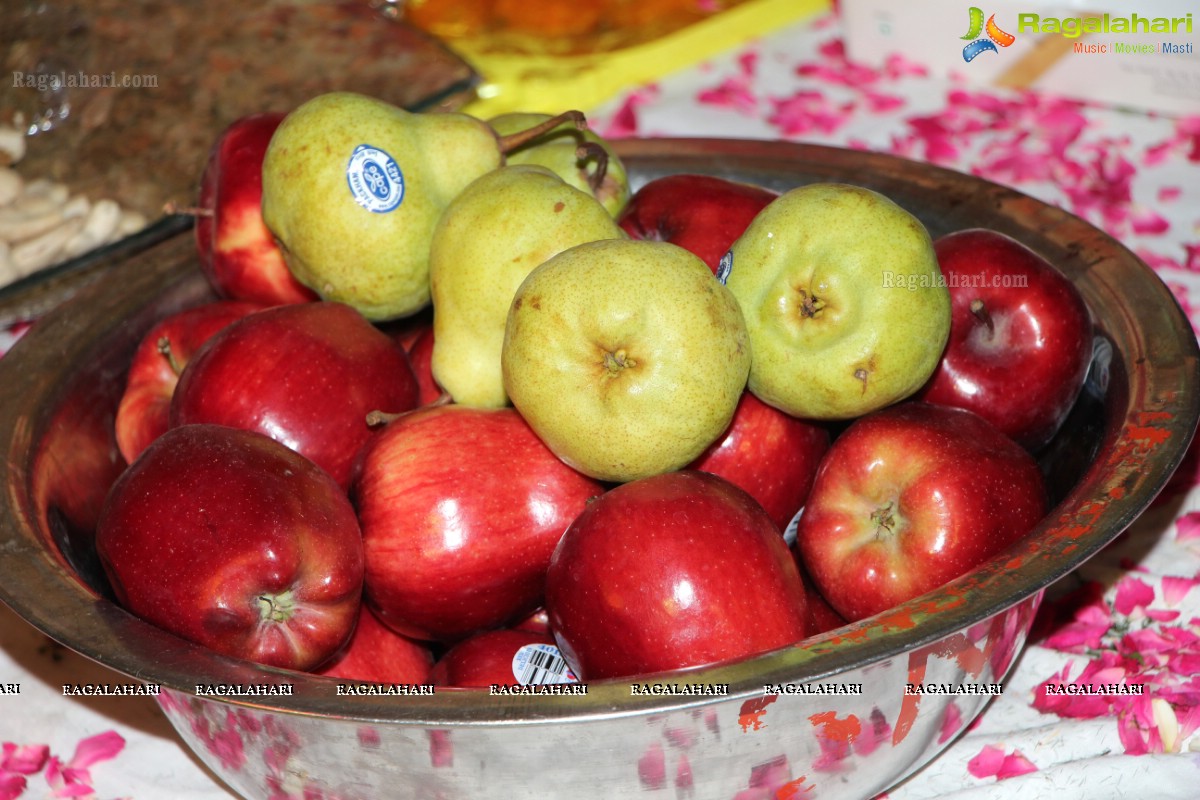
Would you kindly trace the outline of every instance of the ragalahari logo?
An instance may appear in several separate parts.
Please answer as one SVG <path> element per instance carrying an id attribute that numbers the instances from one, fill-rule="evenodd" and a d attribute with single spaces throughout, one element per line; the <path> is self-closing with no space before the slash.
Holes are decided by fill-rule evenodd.
<path id="1" fill-rule="evenodd" d="M 1001 29 L 996 23 L 994 14 L 988 17 L 985 24 L 983 10 L 977 7 L 970 7 L 969 12 L 970 23 L 968 33 L 960 38 L 971 41 L 963 48 L 963 57 L 966 62 L 970 62 L 983 52 L 998 52 L 997 47 L 1009 47 L 1015 40 L 1015 36 Z M 986 32 L 985 38 L 980 36 Z"/>

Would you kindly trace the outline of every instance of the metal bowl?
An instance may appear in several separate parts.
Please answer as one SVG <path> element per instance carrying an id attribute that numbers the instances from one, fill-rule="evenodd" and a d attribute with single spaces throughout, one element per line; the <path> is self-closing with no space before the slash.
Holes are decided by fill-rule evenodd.
<path id="1" fill-rule="evenodd" d="M 116 671 L 159 688 L 158 702 L 189 747 L 234 789 L 250 799 L 280 795 L 349 798 L 624 798 L 634 795 L 731 799 L 744 790 L 814 789 L 821 798 L 864 798 L 889 788 L 938 754 L 949 743 L 942 726 L 949 719 L 972 720 L 986 705 L 988 694 L 920 695 L 905 693 L 908 683 L 951 683 L 984 687 L 1001 683 L 1022 648 L 1044 589 L 1109 543 L 1143 511 L 1179 465 L 1200 414 L 1196 343 L 1186 319 L 1161 281 L 1132 254 L 1104 233 L 1060 209 L 973 177 L 883 155 L 780 142 L 684 139 L 623 141 L 618 145 L 636 184 L 667 173 L 699 171 L 784 189 L 813 181 L 843 181 L 877 189 L 917 215 L 934 235 L 981 225 L 1007 233 L 1040 252 L 1078 285 L 1098 322 L 1096 354 L 1085 391 L 1061 435 L 1042 457 L 1058 505 L 1031 536 L 965 577 L 889 612 L 760 657 L 642 681 L 700 687 L 710 694 L 635 694 L 629 681 L 592 682 L 583 696 L 491 696 L 485 691 L 439 691 L 431 696 L 344 695 L 346 682 L 266 668 L 214 654 L 142 622 L 110 601 L 90 546 L 92 526 L 105 489 L 123 467 L 112 440 L 112 419 L 132 351 L 145 330 L 168 313 L 212 298 L 195 262 L 191 237 L 175 234 L 151 249 L 112 264 L 103 275 L 37 324 L 0 363 L 0 441 L 7 463 L 6 501 L 0 515 L 0 598 L 47 635 Z M 290 696 L 200 697 L 203 686 L 290 687 Z"/>

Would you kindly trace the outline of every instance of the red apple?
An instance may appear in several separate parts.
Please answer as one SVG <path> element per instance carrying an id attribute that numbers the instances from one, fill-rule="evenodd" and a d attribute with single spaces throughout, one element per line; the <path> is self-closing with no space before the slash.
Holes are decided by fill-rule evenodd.
<path id="1" fill-rule="evenodd" d="M 746 390 L 741 398 L 729 427 L 690 467 L 723 477 L 746 491 L 761 504 L 782 532 L 805 502 L 820 461 L 829 446 L 830 436 L 827 429 L 809 421 L 798 419 L 768 405 Z"/>
<path id="2" fill-rule="evenodd" d="M 171 426 L 204 422 L 256 430 L 282 442 L 326 469 L 342 487 L 349 486 L 358 452 L 374 432 L 366 420 L 369 412 L 401 413 L 416 407 L 418 386 L 405 354 L 394 340 L 376 328 L 350 306 L 333 302 L 316 302 L 272 307 L 229 325 L 206 342 L 183 371 L 170 406 Z"/>
<path id="3" fill-rule="evenodd" d="M 1090 313 L 1076 286 L 1038 254 L 1006 235 L 988 229 L 969 229 L 945 235 L 934 242 L 940 268 L 948 283 L 952 306 L 951 335 L 938 368 L 916 399 L 972 410 L 1032 452 L 1047 444 L 1061 426 L 1081 390 L 1092 355 L 1093 335 Z"/>
<path id="4" fill-rule="evenodd" d="M 493 685 L 538 685 L 554 683 L 572 683 L 577 681 L 549 634 L 509 629 L 498 629 L 477 634 L 456 644 L 444 653 L 433 668 L 433 681 L 436 685 L 463 687 L 487 687 Z"/>
<path id="5" fill-rule="evenodd" d="M 516 630 L 538 633 L 550 634 L 549 620 L 548 613 L 544 607 L 540 607 L 525 617 L 513 623 L 511 627 Z"/>
<path id="6" fill-rule="evenodd" d="M 407 349 L 409 360 L 415 374 L 419 388 L 418 405 L 422 406 L 427 405 L 442 398 L 445 394 L 434 378 L 431 365 L 434 338 L 433 327 L 426 327 L 418 334 Z"/>
<path id="7" fill-rule="evenodd" d="M 546 577 L 546 606 L 558 646 L 581 680 L 613 678 L 680 669 L 753 655 L 792 644 L 805 637 L 806 598 L 797 567 L 777 527 L 752 496 L 720 477 L 686 469 L 624 483 L 591 502 L 569 527 L 555 551 Z"/>
<path id="8" fill-rule="evenodd" d="M 129 611 L 155 625 L 225 655 L 296 670 L 308 670 L 334 655 L 351 635 L 360 607 L 364 569 L 360 530 L 350 500 L 328 474 L 297 453 L 261 434 L 217 425 L 189 425 L 171 429 L 155 440 L 113 485 L 102 509 L 96 532 L 96 550 L 119 602 Z"/>
<path id="9" fill-rule="evenodd" d="M 238 301 L 217 301 L 171 314 L 148 331 L 141 341 L 133 356 L 125 389 L 119 403 L 115 420 L 115 438 L 122 455 L 129 464 L 156 438 L 168 428 L 170 403 L 181 372 L 199 347 L 216 333 L 234 321 L 266 307 L 260 304 Z"/>
<path id="10" fill-rule="evenodd" d="M 330 661 L 314 671 L 320 675 L 364 682 L 407 684 L 422 684 L 430 682 L 434 660 L 432 652 L 427 646 L 391 631 L 363 604 L 360 609 L 357 624 L 345 648 Z"/>
<path id="11" fill-rule="evenodd" d="M 201 179 L 195 226 L 196 245 L 202 270 L 215 290 L 223 297 L 273 305 L 314 301 L 318 295 L 297 281 L 288 269 L 278 244 L 263 222 L 261 213 L 262 163 L 268 143 L 285 115 L 281 113 L 265 113 L 240 118 L 219 135 L 212 148 Z"/>
<path id="12" fill-rule="evenodd" d="M 590 499 L 602 492 L 602 485 L 568 467 L 550 452 L 514 409 L 477 409 L 450 404 L 421 408 L 391 421 L 365 449 L 361 473 L 354 492 L 363 529 L 367 560 L 366 599 L 385 623 L 400 633 L 423 640 L 456 640 L 485 629 L 499 627 L 534 610 L 542 601 L 546 568 L 559 537 Z"/>
<path id="13" fill-rule="evenodd" d="M 1046 491 L 1038 465 L 1027 451 L 975 413 L 960 409 L 908 401 L 857 419 L 835 440 L 822 463 L 800 519 L 795 547 L 816 588 L 846 620 L 856 621 L 898 605 L 957 578 L 1027 534 L 1047 513 Z"/>
<path id="14" fill-rule="evenodd" d="M 842 627 L 847 624 L 846 620 L 830 605 L 816 588 L 801 561 L 797 557 L 796 561 L 806 593 L 806 630 L 808 636 L 812 636 Z"/>
<path id="15" fill-rule="evenodd" d="M 708 175 L 683 173 L 664 176 L 647 182 L 634 193 L 618 219 L 618 223 L 632 238 L 671 242 L 688 250 L 701 258 L 716 273 L 721 259 L 759 211 L 777 197 L 776 193 L 759 186 Z"/>

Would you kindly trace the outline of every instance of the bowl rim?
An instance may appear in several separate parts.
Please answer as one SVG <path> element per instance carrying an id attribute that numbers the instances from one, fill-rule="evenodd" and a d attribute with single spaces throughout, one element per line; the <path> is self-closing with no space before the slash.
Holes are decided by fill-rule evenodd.
<path id="1" fill-rule="evenodd" d="M 890 611 L 761 656 L 662 675 L 589 682 L 586 694 L 556 697 L 492 696 L 478 690 L 438 689 L 434 697 L 338 696 L 334 685 L 361 683 L 264 667 L 216 654 L 144 623 L 81 585 L 59 559 L 37 545 L 43 539 L 29 482 L 39 409 L 57 397 L 67 376 L 37 373 L 35 358 L 44 351 L 77 356 L 153 297 L 196 277 L 190 239 L 171 229 L 157 246 L 136 258 L 115 259 L 104 278 L 85 287 L 34 325 L 0 362 L 0 441 L 9 464 L 8 499 L 0 511 L 0 598 L 26 620 L 67 647 L 130 678 L 191 695 L 201 674 L 206 684 L 291 684 L 293 694 L 268 698 L 208 696 L 204 699 L 289 713 L 418 726 L 497 726 L 571 722 L 676 711 L 734 699 L 762 697 L 767 684 L 821 682 L 905 654 L 983 622 L 1023 602 L 1037 602 L 1045 588 L 1084 562 L 1128 527 L 1150 504 L 1182 461 L 1200 418 L 1200 351 L 1189 321 L 1162 280 L 1127 248 L 1083 219 L 1012 189 L 971 175 L 891 155 L 785 141 L 663 138 L 614 141 L 615 150 L 634 174 L 701 171 L 736 178 L 746 173 L 778 175 L 781 164 L 796 164 L 841 182 L 905 186 L 956 204 L 958 212 L 992 209 L 1009 234 L 1035 229 L 1047 257 L 1078 284 L 1092 306 L 1113 312 L 1103 326 L 1129 378 L 1110 417 L 1100 452 L 1074 488 L 1029 536 L 971 573 Z M 729 687 L 722 696 L 632 695 L 633 683 L 695 683 Z M 79 322 L 101 311 L 116 317 L 99 333 Z M 968 591 L 987 600 L 973 605 L 966 601 Z"/>

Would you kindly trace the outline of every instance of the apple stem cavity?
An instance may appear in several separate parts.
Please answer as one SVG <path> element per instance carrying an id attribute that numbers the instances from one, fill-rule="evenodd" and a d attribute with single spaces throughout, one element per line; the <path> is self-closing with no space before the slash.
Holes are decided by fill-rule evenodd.
<path id="1" fill-rule="evenodd" d="M 599 190 L 606 176 L 609 158 L 607 151 L 603 146 L 596 142 L 587 141 L 580 144 L 576 149 L 576 157 L 581 161 L 595 160 L 596 164 L 596 169 L 588 174 L 588 186 L 594 194 Z"/>
<path id="2" fill-rule="evenodd" d="M 286 591 L 279 595 L 260 595 L 257 599 L 260 606 L 260 618 L 263 622 L 278 623 L 287 622 L 295 614 L 295 604 L 294 599 L 290 591 Z"/>
<path id="3" fill-rule="evenodd" d="M 889 501 L 872 512 L 870 519 L 875 528 L 875 539 L 880 540 L 893 535 L 897 526 L 897 522 L 895 514 L 895 502 Z"/>
<path id="4" fill-rule="evenodd" d="M 993 320 L 987 310 L 985 305 L 981 299 L 977 298 L 970 302 L 969 309 L 972 314 L 986 326 L 989 337 L 995 336 L 995 328 Z"/>
<path id="5" fill-rule="evenodd" d="M 157 340 L 156 345 L 158 352 L 166 358 L 169 365 L 176 377 L 180 376 L 183 368 L 174 355 L 170 340 L 167 336 L 162 336 Z"/>
<path id="6" fill-rule="evenodd" d="M 587 125 L 585 116 L 581 111 L 571 110 L 562 113 L 524 130 L 498 137 L 499 149 L 502 154 L 507 154 L 519 148 L 542 134 L 554 129 L 566 122 L 571 122 L 579 129 L 586 129 Z"/>

